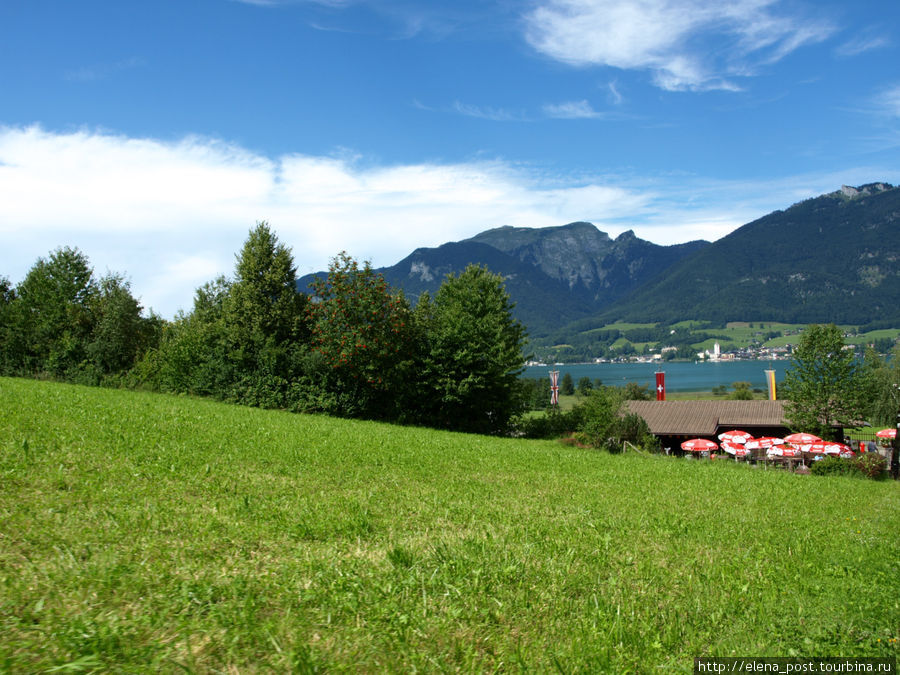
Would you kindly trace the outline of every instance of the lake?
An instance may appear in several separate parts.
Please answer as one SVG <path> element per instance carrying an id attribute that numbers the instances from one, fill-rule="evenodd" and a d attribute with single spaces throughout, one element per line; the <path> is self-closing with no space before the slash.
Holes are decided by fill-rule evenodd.
<path id="1" fill-rule="evenodd" d="M 776 384 L 782 381 L 785 371 L 790 365 L 790 361 L 708 361 L 704 362 L 671 362 L 663 364 L 637 363 L 570 364 L 554 366 L 528 366 L 522 376 L 536 378 L 548 377 L 549 370 L 559 370 L 561 379 L 566 372 L 570 373 L 576 385 L 579 379 L 586 376 L 593 380 L 600 379 L 604 385 L 623 386 L 629 382 L 648 386 L 651 391 L 655 389 L 655 371 L 662 370 L 665 374 L 666 391 L 673 392 L 711 391 L 715 386 L 724 385 L 730 390 L 733 382 L 748 381 L 752 387 L 768 391 L 764 371 L 770 368 L 775 371 Z"/>

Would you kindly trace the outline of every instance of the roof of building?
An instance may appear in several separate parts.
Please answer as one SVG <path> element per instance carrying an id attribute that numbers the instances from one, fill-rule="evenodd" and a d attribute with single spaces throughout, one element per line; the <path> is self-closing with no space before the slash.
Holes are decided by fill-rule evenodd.
<path id="1" fill-rule="evenodd" d="M 767 400 L 733 401 L 701 401 L 628 401 L 628 407 L 630 411 L 643 417 L 654 435 L 666 435 L 713 436 L 720 428 L 752 430 L 756 427 L 770 427 L 787 426 L 784 413 L 784 402 Z"/>

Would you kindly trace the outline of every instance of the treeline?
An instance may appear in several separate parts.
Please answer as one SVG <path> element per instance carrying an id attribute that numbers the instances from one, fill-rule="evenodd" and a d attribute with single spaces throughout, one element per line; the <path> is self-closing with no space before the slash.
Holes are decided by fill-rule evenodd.
<path id="1" fill-rule="evenodd" d="M 264 221 L 251 230 L 237 259 L 233 277 L 214 279 L 196 290 L 192 309 L 168 322 L 152 313 L 146 317 L 122 275 L 95 278 L 85 255 L 76 249 L 60 248 L 36 263 L 17 287 L 0 277 L 0 374 L 51 378 L 80 383 L 140 387 L 158 391 L 207 396 L 239 404 L 398 422 L 482 433 L 504 433 L 527 403 L 517 379 L 522 370 L 526 330 L 511 314 L 512 305 L 500 277 L 477 265 L 447 279 L 433 297 L 422 295 L 414 308 L 401 292 L 394 292 L 380 275 L 343 253 L 333 259 L 326 278 L 315 281 L 313 295 L 299 293 L 293 256 Z"/>
<path id="2" fill-rule="evenodd" d="M 0 276 L 0 373 L 8 375 L 42 376 L 89 384 L 114 381 L 121 377 L 150 349 L 159 344 L 165 322 L 158 316 L 143 317 L 140 303 L 132 296 L 127 280 L 113 273 L 96 280 L 85 255 L 76 249 L 59 248 L 46 259 L 38 260 L 21 283 L 13 287 L 7 278 Z"/>

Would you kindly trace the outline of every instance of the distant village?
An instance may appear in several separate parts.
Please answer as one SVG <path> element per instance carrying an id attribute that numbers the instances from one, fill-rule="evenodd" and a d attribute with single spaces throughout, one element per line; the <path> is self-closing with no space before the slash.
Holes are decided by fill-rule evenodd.
<path id="1" fill-rule="evenodd" d="M 721 351 L 720 342 L 715 342 L 711 351 L 707 349 L 696 353 L 695 359 L 705 361 L 727 361 L 758 360 L 765 361 L 790 360 L 792 345 L 774 347 L 754 346 L 730 350 L 725 352 Z M 593 358 L 590 363 L 655 363 L 668 360 L 666 354 L 677 351 L 677 347 L 664 347 L 658 352 L 647 354 L 637 354 L 623 355 L 610 358 Z M 525 364 L 531 366 L 540 366 L 548 364 L 538 361 L 530 361 Z"/>

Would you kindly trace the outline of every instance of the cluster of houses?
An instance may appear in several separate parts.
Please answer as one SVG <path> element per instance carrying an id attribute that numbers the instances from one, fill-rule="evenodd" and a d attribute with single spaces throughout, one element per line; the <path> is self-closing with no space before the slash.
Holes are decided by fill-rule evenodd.
<path id="1" fill-rule="evenodd" d="M 700 360 L 717 361 L 757 360 L 765 361 L 786 360 L 790 358 L 790 350 L 789 346 L 768 347 L 758 346 L 736 349 L 725 352 L 721 351 L 720 343 L 716 342 L 711 350 L 707 349 L 696 353 L 696 358 Z M 667 353 L 677 351 L 677 347 L 663 347 L 660 352 L 644 355 L 624 355 L 613 359 L 605 358 L 594 359 L 594 363 L 607 363 L 611 362 L 650 363 L 660 362 L 664 360 Z"/>

